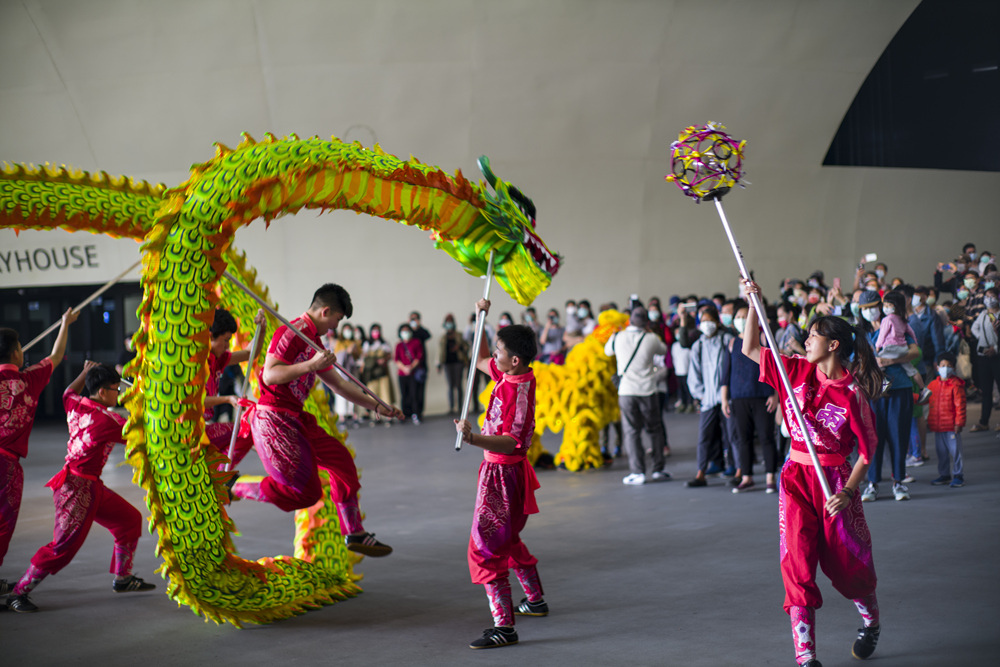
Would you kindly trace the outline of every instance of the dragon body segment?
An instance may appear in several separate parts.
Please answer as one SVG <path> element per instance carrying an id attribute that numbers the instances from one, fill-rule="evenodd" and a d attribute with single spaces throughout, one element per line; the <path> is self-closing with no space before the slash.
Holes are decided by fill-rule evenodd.
<path id="1" fill-rule="evenodd" d="M 85 231 L 141 240 L 143 298 L 138 313 L 141 326 L 132 342 L 137 353 L 127 371 L 138 379 L 124 397 L 131 416 L 125 428 L 128 458 L 135 470 L 134 479 L 144 490 L 170 596 L 215 622 L 264 623 L 359 593 L 352 567 L 356 558 L 344 549 L 335 510 L 328 499 L 296 515 L 296 556 L 247 561 L 236 556 L 230 533 L 235 529 L 224 507 L 225 490 L 215 470 L 224 459 L 207 444 L 202 417 L 211 322 L 221 298 L 242 322 L 251 322 L 256 305 L 219 278 L 227 268 L 266 299 L 266 290 L 231 245 L 236 230 L 262 216 L 266 221 L 307 208 L 353 210 L 430 230 L 435 245 L 456 259 L 473 275 L 484 275 L 491 251 L 498 283 L 521 304 L 528 304 L 547 287 L 560 262 L 534 232 L 534 205 L 520 191 L 494 176 L 485 157 L 480 163 L 490 187 L 412 160 L 403 161 L 381 151 L 343 142 L 268 136 L 259 143 L 247 135 L 235 150 L 217 143 L 215 158 L 192 167 L 189 179 L 173 189 L 70 170 L 6 165 L 0 172 L 0 228 Z M 344 440 L 320 395 L 313 394 L 306 406 L 331 433 Z"/>

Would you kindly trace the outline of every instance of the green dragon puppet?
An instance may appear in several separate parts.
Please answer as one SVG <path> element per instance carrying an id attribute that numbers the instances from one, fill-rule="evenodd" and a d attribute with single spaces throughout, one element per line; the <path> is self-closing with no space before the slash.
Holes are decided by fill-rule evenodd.
<path id="1" fill-rule="evenodd" d="M 231 535 L 235 528 L 226 511 L 227 494 L 216 470 L 221 458 L 206 442 L 202 415 L 209 348 L 209 327 L 221 296 L 242 322 L 250 322 L 257 306 L 219 277 L 228 269 L 266 299 L 266 290 L 231 245 L 236 230 L 260 217 L 266 221 L 304 209 L 348 209 L 430 230 L 434 244 L 454 258 L 472 275 L 485 275 L 490 251 L 495 252 L 494 273 L 499 284 L 519 303 L 528 304 L 548 286 L 561 261 L 534 232 L 534 205 L 522 193 L 493 174 L 485 157 L 479 163 L 487 183 L 476 184 L 413 159 L 405 162 L 380 150 L 332 140 L 266 137 L 258 143 L 247 134 L 234 150 L 217 143 L 215 158 L 192 167 L 189 180 L 174 188 L 60 168 L 5 165 L 0 173 L 0 228 L 85 231 L 141 240 L 143 300 L 138 311 L 141 326 L 133 340 L 137 354 L 127 371 L 138 379 L 124 397 L 131 416 L 125 428 L 128 460 L 135 469 L 134 480 L 143 487 L 170 597 L 218 623 L 269 623 L 358 593 L 353 557 L 343 546 L 335 511 L 328 499 L 296 515 L 296 557 L 279 556 L 250 562 L 236 555 Z M 306 405 L 337 436 L 335 420 L 316 395 Z"/>

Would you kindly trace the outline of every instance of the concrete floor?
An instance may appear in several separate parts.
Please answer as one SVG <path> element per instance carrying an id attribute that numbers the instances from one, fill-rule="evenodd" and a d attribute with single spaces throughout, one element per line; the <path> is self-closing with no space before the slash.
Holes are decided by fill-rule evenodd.
<path id="1" fill-rule="evenodd" d="M 396 548 L 393 556 L 361 562 L 363 595 L 290 620 L 242 630 L 208 623 L 166 598 L 149 534 L 140 541 L 135 572 L 160 584 L 159 592 L 118 596 L 110 590 L 111 535 L 97 525 L 74 562 L 31 594 L 40 614 L 0 613 L 0 661 L 4 665 L 229 665 L 279 662 L 283 664 L 496 665 L 512 663 L 562 665 L 794 665 L 777 556 L 777 497 L 760 491 L 736 496 L 717 478 L 707 488 L 687 489 L 682 483 L 693 474 L 697 415 L 673 415 L 667 425 L 674 454 L 667 462 L 675 481 L 640 487 L 623 487 L 624 464 L 588 473 L 541 472 L 540 513 L 530 519 L 523 538 L 538 558 L 551 616 L 518 619 L 519 647 L 471 652 L 466 645 L 492 623 L 483 589 L 469 583 L 465 554 L 480 452 L 470 447 L 456 454 L 451 420 L 433 417 L 420 426 L 361 428 L 350 433 L 364 477 L 362 502 L 368 528 Z M 915 468 L 911 502 L 880 501 L 865 506 L 874 541 L 883 631 L 874 660 L 880 665 L 996 664 L 1000 648 L 1000 443 L 993 433 L 964 434 L 967 487 L 960 489 L 931 487 L 936 465 Z M 36 549 L 51 538 L 53 515 L 50 491 L 41 485 L 60 467 L 65 450 L 65 426 L 39 424 L 32 437 L 20 521 L 0 576 L 16 580 Z M 291 553 L 292 517 L 263 504 L 243 502 L 232 507 L 243 557 Z M 818 614 L 818 654 L 826 667 L 854 664 L 849 651 L 860 621 L 852 605 L 819 576 L 827 603 Z M 118 451 L 108 464 L 104 481 L 144 511 L 142 497 Z M 252 473 L 259 464 L 252 453 L 243 472 Z M 558 447 L 558 436 L 545 436 L 551 451 Z"/>

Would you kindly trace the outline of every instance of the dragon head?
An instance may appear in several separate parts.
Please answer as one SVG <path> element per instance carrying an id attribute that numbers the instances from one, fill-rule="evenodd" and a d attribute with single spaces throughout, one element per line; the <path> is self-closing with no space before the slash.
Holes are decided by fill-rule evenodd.
<path id="1" fill-rule="evenodd" d="M 484 275 L 487 270 L 490 251 L 494 251 L 494 276 L 501 287 L 520 304 L 529 305 L 549 284 L 559 269 L 561 258 L 550 251 L 535 231 L 535 208 L 533 202 L 514 186 L 498 178 L 492 171 L 487 156 L 481 156 L 477 162 L 486 182 L 477 188 L 479 198 L 483 203 L 479 219 L 467 235 L 460 239 L 451 241 L 437 240 L 435 245 L 461 263 L 471 275 Z"/>

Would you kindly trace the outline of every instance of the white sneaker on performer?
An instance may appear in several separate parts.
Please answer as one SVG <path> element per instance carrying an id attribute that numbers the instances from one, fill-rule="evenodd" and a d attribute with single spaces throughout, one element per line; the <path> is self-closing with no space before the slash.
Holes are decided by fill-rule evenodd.
<path id="1" fill-rule="evenodd" d="M 643 474 L 631 474 L 623 478 L 623 484 L 628 485 L 641 485 L 645 484 L 646 480 L 646 476 Z"/>

